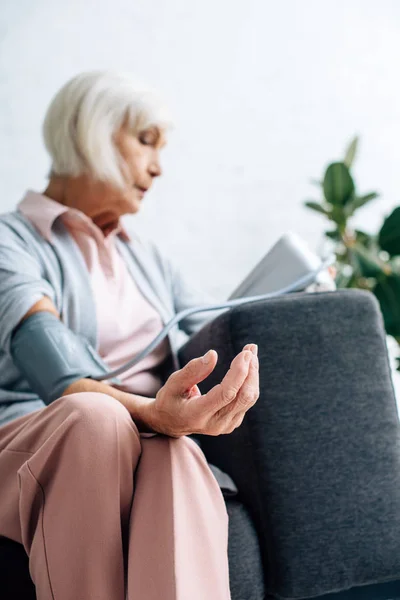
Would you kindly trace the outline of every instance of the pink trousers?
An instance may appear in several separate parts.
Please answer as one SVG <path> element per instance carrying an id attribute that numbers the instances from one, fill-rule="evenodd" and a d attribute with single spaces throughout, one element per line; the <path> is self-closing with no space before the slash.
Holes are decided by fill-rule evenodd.
<path id="1" fill-rule="evenodd" d="M 223 496 L 200 448 L 188 436 L 176 439 L 160 435 L 149 437 L 141 436 L 127 409 L 112 397 L 101 393 L 78 393 L 60 398 L 48 406 L 18 418 L 0 427 L 0 534 L 22 543 L 29 557 L 30 574 L 39 600 L 230 600 L 228 561 L 228 517 Z"/>

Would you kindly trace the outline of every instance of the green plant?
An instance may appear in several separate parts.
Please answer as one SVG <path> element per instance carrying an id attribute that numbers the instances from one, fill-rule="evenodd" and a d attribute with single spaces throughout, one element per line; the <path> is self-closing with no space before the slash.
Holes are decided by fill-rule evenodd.
<path id="1" fill-rule="evenodd" d="M 350 144 L 342 161 L 329 164 L 321 181 L 315 182 L 322 190 L 322 202 L 309 201 L 305 202 L 306 206 L 326 217 L 331 223 L 333 227 L 323 233 L 329 239 L 337 258 L 337 272 L 336 283 L 338 288 L 358 288 L 371 291 L 379 301 L 384 320 L 386 332 L 400 342 L 400 207 L 395 208 L 385 220 L 377 234 L 370 234 L 351 227 L 351 219 L 356 212 L 378 196 L 377 191 L 359 196 L 351 171 L 352 165 L 357 152 L 358 138 L 355 138 Z"/>

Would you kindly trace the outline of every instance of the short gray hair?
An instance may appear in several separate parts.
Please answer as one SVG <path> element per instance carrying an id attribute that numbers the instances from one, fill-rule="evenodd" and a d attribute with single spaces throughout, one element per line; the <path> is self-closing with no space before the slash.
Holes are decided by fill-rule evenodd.
<path id="1" fill-rule="evenodd" d="M 67 82 L 54 97 L 46 113 L 43 125 L 44 142 L 52 161 L 50 175 L 63 175 L 76 176 L 86 172 L 97 179 L 109 182 L 122 188 L 124 184 L 123 172 L 124 168 L 123 160 L 115 146 L 113 136 L 124 124 L 135 135 L 150 126 L 156 126 L 163 130 L 170 130 L 174 125 L 167 109 L 152 89 L 134 80 L 127 74 L 109 71 L 93 71 L 80 74 Z"/>

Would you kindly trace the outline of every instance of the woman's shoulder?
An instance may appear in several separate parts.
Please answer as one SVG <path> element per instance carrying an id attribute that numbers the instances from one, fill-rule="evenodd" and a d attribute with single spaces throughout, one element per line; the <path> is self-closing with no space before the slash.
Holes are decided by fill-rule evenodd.
<path id="1" fill-rule="evenodd" d="M 17 211 L 15 210 L 16 211 L 11 211 L 3 213 L 0 213 L 0 224 L 1 230 L 5 232 L 8 230 L 12 229 L 13 223 L 14 225 L 18 222 Z"/>
<path id="2" fill-rule="evenodd" d="M 141 249 L 150 253 L 156 257 L 160 260 L 165 260 L 165 252 L 161 244 L 156 240 L 152 237 L 142 232 L 139 233 L 129 222 L 123 221 L 123 226 L 130 239 L 129 243 L 134 251 L 138 247 Z"/>
<path id="3" fill-rule="evenodd" d="M 33 246 L 37 242 L 38 236 L 34 227 L 18 210 L 15 210 L 0 214 L 0 244 L 3 246 L 22 246 L 26 247 Z"/>
<path id="4" fill-rule="evenodd" d="M 21 232 L 24 226 L 21 222 L 18 215 L 18 211 L 14 210 L 16 211 L 12 211 L 0 214 L 0 240 L 4 243 L 8 242 L 12 243 L 13 240 L 16 241 L 21 238 Z"/>

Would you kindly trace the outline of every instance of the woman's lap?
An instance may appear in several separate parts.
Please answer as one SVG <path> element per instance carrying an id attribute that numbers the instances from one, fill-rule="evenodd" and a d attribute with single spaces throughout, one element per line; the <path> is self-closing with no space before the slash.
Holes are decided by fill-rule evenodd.
<path id="1" fill-rule="evenodd" d="M 0 406 L 0 428 L 4 425 L 16 419 L 41 409 L 46 406 L 42 400 L 38 399 L 38 400 L 22 402 L 10 402 Z"/>
<path id="2" fill-rule="evenodd" d="M 230 572 L 233 600 L 237 597 L 241 597 L 245 590 L 249 600 L 257 600 L 262 597 L 263 584 L 262 579 L 262 569 L 256 533 L 249 516 L 241 503 L 234 498 L 225 500 L 229 517 L 229 552 Z M 11 428 L 16 432 L 21 431 L 29 421 L 29 415 L 47 406 L 40 400 L 26 402 L 10 403 L 6 406 L 0 406 L 0 448 L 2 447 L 1 440 L 1 434 L 11 427 L 1 428 L 12 421 L 16 428 Z"/>
<path id="3" fill-rule="evenodd" d="M 135 590 L 135 574 L 138 570 L 144 578 L 143 551 L 147 544 L 149 557 L 155 552 L 149 532 L 156 515 L 161 519 L 154 540 L 157 546 L 168 548 L 168 555 L 179 555 L 181 567 L 177 575 L 181 586 L 188 586 L 193 578 L 203 582 L 206 589 L 220 590 L 210 597 L 224 597 L 227 580 L 226 540 L 227 528 L 227 514 L 217 482 L 205 468 L 206 462 L 200 448 L 190 439 L 175 440 L 164 436 L 140 440 L 137 428 L 124 407 L 104 394 L 92 394 L 86 399 L 72 395 L 48 406 L 18 417 L 0 427 L 0 478 L 3 483 L 0 490 L 0 534 L 22 543 L 29 554 L 33 578 L 41 590 L 47 589 L 49 577 L 53 578 L 61 585 L 64 566 L 70 560 L 86 567 L 87 553 L 90 545 L 90 567 L 93 571 L 92 576 L 78 581 L 83 588 L 92 582 L 112 581 L 116 570 L 122 573 L 122 560 L 118 550 L 121 546 L 121 521 L 124 525 L 124 544 L 128 533 L 135 541 L 129 554 L 131 584 Z M 188 535 L 194 541 L 190 549 L 197 559 L 193 561 L 191 577 L 187 576 L 186 544 Z M 42 571 L 44 543 L 52 556 L 52 567 L 47 574 Z M 109 571 L 98 574 L 96 570 L 104 560 L 106 552 Z M 101 555 L 94 557 L 92 543 L 93 531 L 97 540 L 95 547 Z M 171 576 L 168 571 L 160 574 L 159 586 Z M 132 507 L 133 472 L 135 472 L 135 499 Z M 10 406 L 2 410 L 3 417 L 10 417 Z M 142 533 L 138 527 L 142 522 L 149 524 Z M 64 515 L 63 522 L 58 520 L 58 512 Z M 38 518 L 46 527 L 37 527 Z M 142 552 L 135 556 L 137 544 Z M 150 511 L 149 498 L 155 503 Z M 202 530 L 198 530 L 198 522 L 203 522 Z M 58 544 L 62 536 L 63 546 Z"/>

